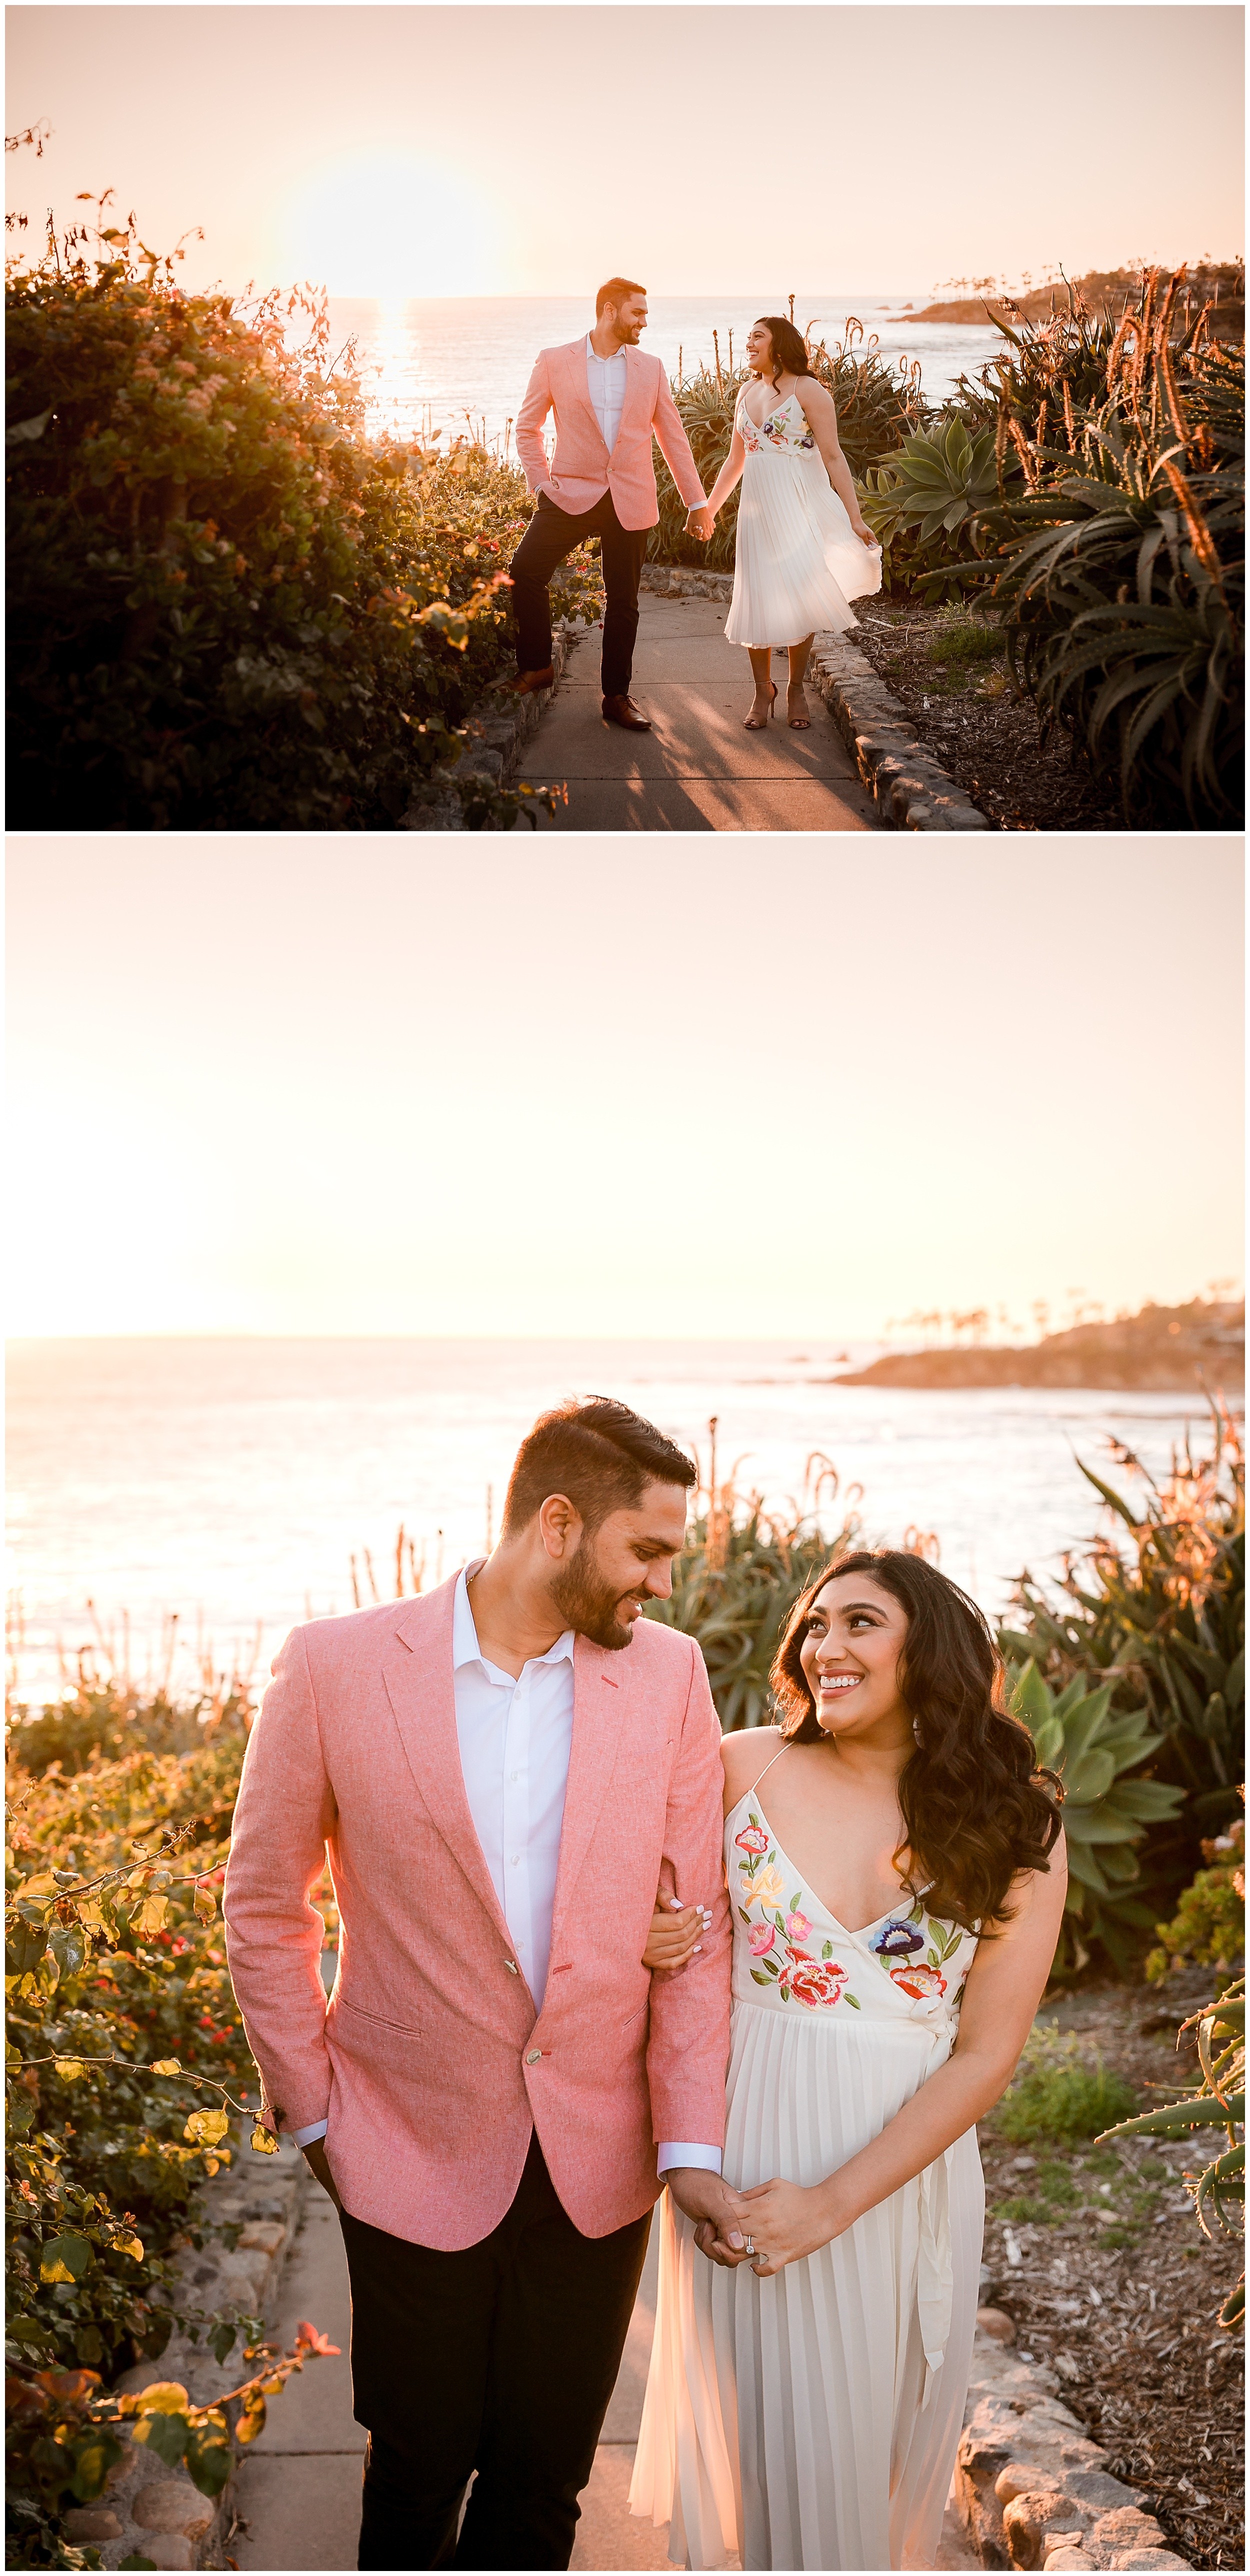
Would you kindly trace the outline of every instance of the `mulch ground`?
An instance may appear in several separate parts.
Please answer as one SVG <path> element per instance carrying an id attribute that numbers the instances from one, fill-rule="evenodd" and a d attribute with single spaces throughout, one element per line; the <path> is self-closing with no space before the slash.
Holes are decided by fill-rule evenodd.
<path id="1" fill-rule="evenodd" d="M 1219 2330 L 1217 2311 L 1242 2271 L 1243 2248 L 1226 2237 L 1213 2244 L 1200 2231 L 1181 2177 L 1208 2159 L 1199 2138 L 1184 2147 L 1146 2141 L 1077 2149 L 1034 2144 L 1030 2154 L 995 2134 L 992 2118 L 980 2133 L 987 2188 L 986 2263 L 992 2275 L 983 2295 L 1016 2321 L 1016 2348 L 1055 2370 L 1065 2402 L 1110 2455 L 1111 2470 L 1143 2493 L 1176 2550 L 1199 2568 L 1244 2568 L 1243 2456 L 1244 2378 L 1242 2338 Z M 1216 1990 L 1178 1977 L 1159 1990 L 1096 1985 L 1047 2008 L 1044 2017 L 1072 2031 L 1138 2091 L 1144 2109 L 1184 2088 L 1199 2075 L 1190 2036 L 1176 2052 L 1176 2024 Z"/>
<path id="2" fill-rule="evenodd" d="M 902 702 L 920 740 L 995 825 L 1010 831 L 1124 831 L 1125 823 L 1115 792 L 1074 762 L 1071 736 L 1060 726 L 1044 746 L 1034 702 L 1011 694 L 1002 656 L 964 666 L 932 660 L 929 647 L 955 625 L 969 626 L 967 611 L 881 597 L 857 605 L 858 624 L 850 637 Z"/>

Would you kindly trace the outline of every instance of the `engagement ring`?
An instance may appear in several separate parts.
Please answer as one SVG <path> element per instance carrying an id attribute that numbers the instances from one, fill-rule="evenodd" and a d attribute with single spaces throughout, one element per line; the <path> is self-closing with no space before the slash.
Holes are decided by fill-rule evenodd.
<path id="1" fill-rule="evenodd" d="M 754 2244 L 753 2237 L 749 2234 L 744 2237 L 744 2249 L 748 2254 L 753 2256 L 756 2250 Z"/>

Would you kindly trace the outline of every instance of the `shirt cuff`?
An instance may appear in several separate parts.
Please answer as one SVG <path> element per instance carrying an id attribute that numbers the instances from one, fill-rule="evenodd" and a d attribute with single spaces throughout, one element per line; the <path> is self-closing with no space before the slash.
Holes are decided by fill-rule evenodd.
<path id="1" fill-rule="evenodd" d="M 302 2148 L 320 2140 L 326 2136 L 328 2129 L 328 2120 L 323 2119 L 319 2122 L 295 2129 L 290 2133 L 297 2145 Z"/>
<path id="2" fill-rule="evenodd" d="M 658 2171 L 661 2176 L 671 2168 L 688 2167 L 711 2171 L 719 2175 L 722 2170 L 723 2150 L 706 2145 L 677 2142 L 662 2142 L 658 2150 Z"/>

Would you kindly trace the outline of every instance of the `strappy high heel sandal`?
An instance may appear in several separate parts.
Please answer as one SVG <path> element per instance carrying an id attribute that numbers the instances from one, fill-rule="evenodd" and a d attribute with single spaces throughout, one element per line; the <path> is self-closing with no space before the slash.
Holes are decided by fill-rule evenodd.
<path id="1" fill-rule="evenodd" d="M 770 683 L 771 693 L 767 717 L 763 722 L 767 723 L 775 714 L 775 708 L 778 691 L 776 683 Z M 753 715 L 744 720 L 744 729 L 753 730 L 764 730 L 764 725 L 757 721 Z"/>
<path id="2" fill-rule="evenodd" d="M 789 715 L 787 720 L 789 729 L 798 731 L 811 729 L 811 720 L 809 715 L 805 713 L 801 715 Z"/>

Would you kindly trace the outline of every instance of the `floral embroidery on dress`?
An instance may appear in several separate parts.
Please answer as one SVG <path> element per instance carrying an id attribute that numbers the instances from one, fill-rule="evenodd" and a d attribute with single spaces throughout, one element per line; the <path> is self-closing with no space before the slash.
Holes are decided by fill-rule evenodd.
<path id="1" fill-rule="evenodd" d="M 759 1965 L 751 1965 L 751 1979 L 765 1988 L 775 1983 L 782 2002 L 795 2001 L 810 2008 L 833 2007 L 843 2001 L 860 2011 L 859 1999 L 849 1990 L 847 1970 L 834 1958 L 834 1944 L 826 1939 L 818 1957 L 803 1946 L 813 1930 L 810 1919 L 801 1909 L 801 1888 L 791 1892 L 785 1912 L 781 1910 L 787 1882 L 777 1864 L 777 1849 L 757 1814 L 749 1810 L 747 1826 L 735 1836 L 735 1848 L 744 1855 L 738 1864 L 738 1912 L 747 1929 L 748 1948 Z"/>
<path id="2" fill-rule="evenodd" d="M 774 446 L 812 450 L 815 444 L 814 437 L 804 418 L 803 432 L 791 435 L 787 418 L 789 404 L 794 398 L 789 396 L 786 403 L 760 423 L 755 422 L 746 407 L 744 398 L 739 408 L 737 425 L 747 448 L 756 453 L 765 439 Z"/>
<path id="3" fill-rule="evenodd" d="M 922 1901 L 918 1899 L 905 1917 L 891 1917 L 882 1928 L 872 1946 L 878 1955 L 901 1962 L 888 1970 L 891 1980 L 916 2001 L 946 1994 L 948 1980 L 940 1973 L 965 1938 L 963 1927 L 926 1918 Z M 928 1920 L 928 1946 L 927 1961 L 913 1955 L 926 1950 L 924 1923 Z M 963 1998 L 961 1986 L 955 2005 Z"/>

